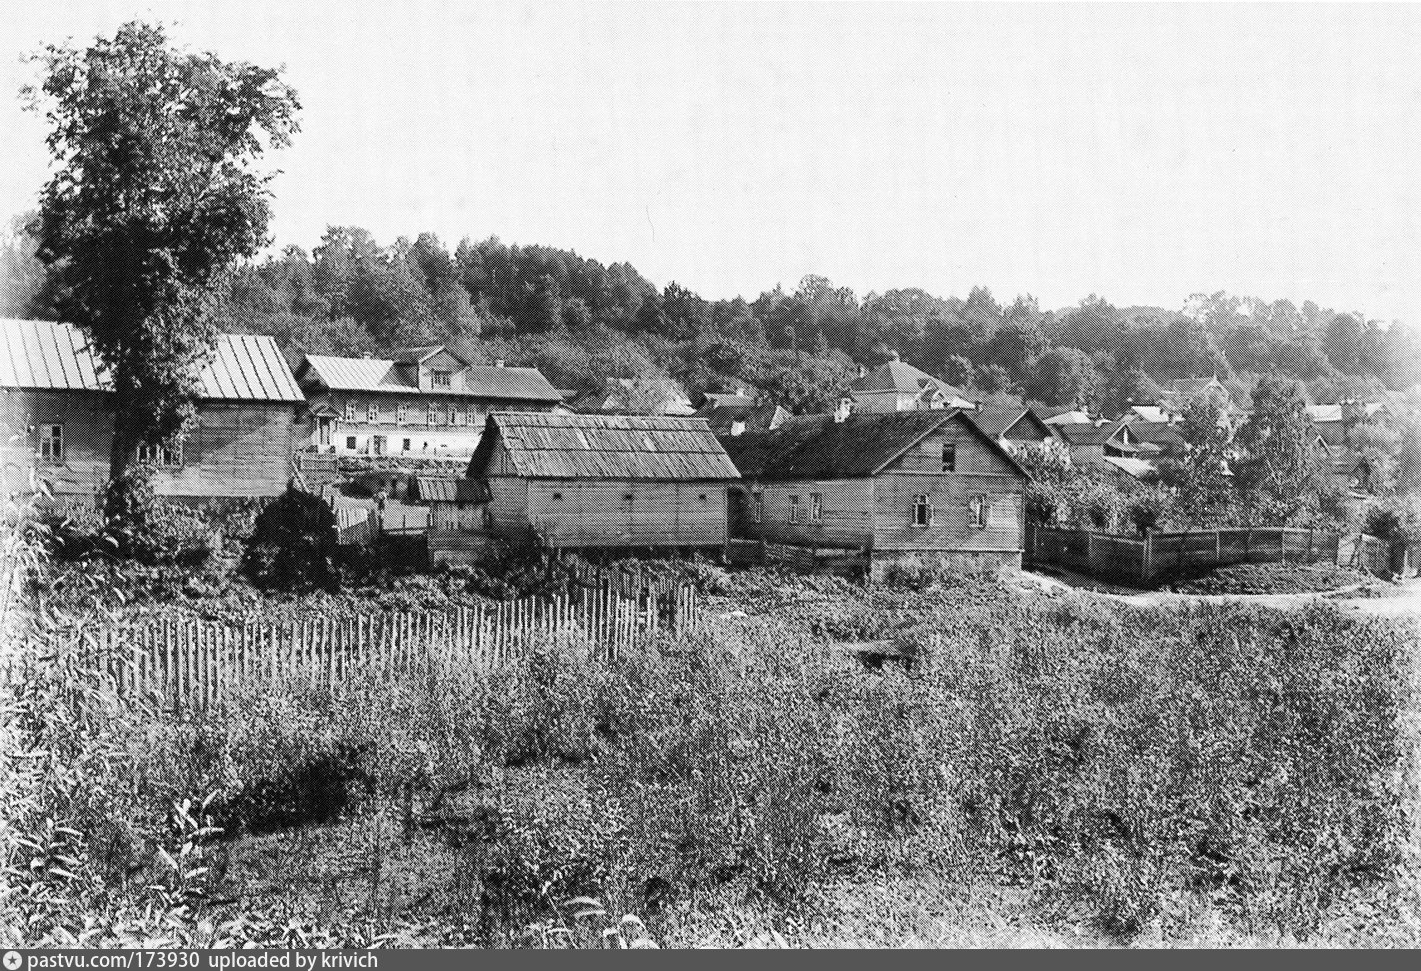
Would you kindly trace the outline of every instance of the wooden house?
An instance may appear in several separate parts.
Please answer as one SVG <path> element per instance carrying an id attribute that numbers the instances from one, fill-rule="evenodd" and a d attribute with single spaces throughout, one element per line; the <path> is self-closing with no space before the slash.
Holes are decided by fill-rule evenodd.
<path id="1" fill-rule="evenodd" d="M 1057 438 L 1051 429 L 1033 409 L 1023 407 L 984 405 L 966 414 L 985 433 L 1009 451 L 1017 445 L 1036 444 Z"/>
<path id="2" fill-rule="evenodd" d="M 533 543 L 554 548 L 724 547 L 727 540 L 727 485 L 739 478 L 732 462 L 703 419 L 666 416 L 568 415 L 530 413 L 495 413 L 489 417 L 483 438 L 469 465 L 468 477 L 486 483 L 489 495 L 487 529 L 513 543 Z"/>
<path id="3" fill-rule="evenodd" d="M 875 569 L 906 555 L 924 556 L 970 569 L 1020 565 L 1024 539 L 1024 494 L 1028 476 L 1007 451 L 960 410 L 928 410 L 795 419 L 773 431 L 721 439 L 743 479 L 732 496 L 732 527 L 735 537 L 798 547 L 856 549 L 868 551 Z"/>
<path id="4" fill-rule="evenodd" d="M 47 483 L 51 492 L 72 502 L 91 502 L 107 485 L 114 422 L 108 378 L 80 329 L 60 322 L 0 320 L 0 432 L 6 444 L 6 488 L 21 491 L 31 474 Z M 209 364 L 201 372 L 196 425 L 177 443 L 165 448 L 140 448 L 133 458 L 154 464 L 153 487 L 159 495 L 195 498 L 276 496 L 283 491 L 292 477 L 292 455 L 304 399 L 274 340 L 267 336 L 221 335 Z"/>
<path id="5" fill-rule="evenodd" d="M 889 360 L 871 371 L 860 370 L 860 376 L 848 387 L 853 403 L 853 411 L 873 413 L 954 408 L 972 408 L 975 404 L 964 397 L 962 391 L 901 360 L 896 352 L 891 354 Z"/>
<path id="6" fill-rule="evenodd" d="M 468 456 L 475 450 L 487 416 L 491 411 L 516 408 L 527 411 L 551 410 L 562 405 L 562 396 L 536 368 L 471 365 L 441 345 L 400 350 L 387 359 L 301 355 L 292 369 L 309 403 L 309 420 L 302 447 L 320 453 L 340 455 L 389 456 L 407 459 Z"/>

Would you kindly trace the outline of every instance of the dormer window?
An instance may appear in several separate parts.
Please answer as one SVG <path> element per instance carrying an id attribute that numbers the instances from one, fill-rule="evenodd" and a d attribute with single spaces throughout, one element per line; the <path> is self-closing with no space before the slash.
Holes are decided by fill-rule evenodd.
<path id="1" fill-rule="evenodd" d="M 369 423 L 378 423 L 380 420 L 380 411 L 378 403 L 371 403 L 367 406 L 367 419 Z"/>
<path id="2" fill-rule="evenodd" d="M 451 386 L 451 372 L 446 371 L 432 370 L 430 374 L 432 386 L 438 388 L 447 388 Z"/>
<path id="3" fill-rule="evenodd" d="M 344 405 L 344 417 L 345 421 L 353 423 L 356 419 L 357 409 L 357 403 L 353 400 L 347 400 Z"/>

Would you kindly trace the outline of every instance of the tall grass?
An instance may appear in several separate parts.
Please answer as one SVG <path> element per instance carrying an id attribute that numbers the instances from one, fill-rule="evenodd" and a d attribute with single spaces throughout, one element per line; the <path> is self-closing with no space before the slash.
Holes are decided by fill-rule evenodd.
<path id="1" fill-rule="evenodd" d="M 639 913 L 656 936 L 701 901 L 738 902 L 785 916 L 799 914 L 829 882 L 919 877 L 1028 884 L 1054 906 L 1086 913 L 1108 935 L 1160 934 L 1206 909 L 1237 927 L 1305 935 L 1322 924 L 1341 898 L 1394 877 L 1405 840 L 1415 740 L 1406 721 L 1415 704 L 1411 637 L 1402 629 L 1317 605 L 1292 613 L 1219 605 L 1129 611 L 1064 599 L 1028 600 L 985 582 L 953 592 L 865 595 L 862 601 L 725 623 L 707 635 L 662 643 L 609 665 L 548 647 L 493 677 L 456 672 L 393 683 L 375 681 L 337 697 L 302 689 L 256 691 L 224 709 L 182 719 L 154 712 L 110 717 L 103 729 L 68 724 L 70 758 L 88 787 L 48 788 L 49 819 L 82 835 L 83 863 L 110 889 L 176 839 L 170 806 L 201 801 L 225 840 L 375 814 L 393 821 L 392 842 L 437 837 L 454 873 L 444 905 L 473 916 L 476 941 L 512 941 L 525 928 L 560 926 L 568 899 L 593 897 L 608 914 Z M 832 649 L 835 638 L 892 637 L 916 662 L 871 673 Z"/>

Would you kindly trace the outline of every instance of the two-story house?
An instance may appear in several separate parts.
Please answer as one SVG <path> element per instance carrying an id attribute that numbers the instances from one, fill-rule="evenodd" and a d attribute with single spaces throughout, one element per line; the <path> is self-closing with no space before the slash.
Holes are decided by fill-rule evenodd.
<path id="1" fill-rule="evenodd" d="M 326 454 L 416 458 L 473 455 L 489 413 L 499 410 L 550 411 L 561 405 L 562 396 L 536 368 L 471 365 L 442 345 L 399 350 L 388 359 L 303 355 L 292 369 L 308 400 L 310 422 L 303 444 L 306 450 Z"/>

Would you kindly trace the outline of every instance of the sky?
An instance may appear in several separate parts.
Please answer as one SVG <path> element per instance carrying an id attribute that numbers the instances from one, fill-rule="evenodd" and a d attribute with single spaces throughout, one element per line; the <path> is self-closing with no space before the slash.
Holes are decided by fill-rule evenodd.
<path id="1" fill-rule="evenodd" d="M 748 297 L 815 273 L 862 294 L 913 285 L 944 296 L 985 284 L 1004 302 L 1027 292 L 1052 309 L 1098 293 L 1117 305 L 1181 306 L 1188 294 L 1221 290 L 1421 323 L 1421 5 L 1081 5 L 846 3 L 465 4 L 449 2 L 107 2 L 7 4 L 0 46 L 0 222 L 33 206 L 48 169 L 42 117 L 22 111 L 17 88 L 38 76 L 23 54 L 68 37 L 81 44 L 133 17 L 162 20 L 182 45 L 268 66 L 283 65 L 303 104 L 294 145 L 274 155 L 274 244 L 314 247 L 329 225 L 361 225 L 383 243 L 432 230 L 452 248 L 462 237 L 567 248 L 605 263 L 628 261 L 661 287 L 673 280 L 707 298 Z"/>

